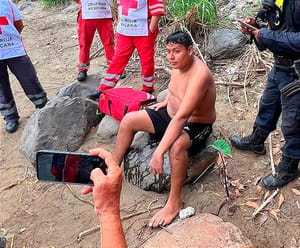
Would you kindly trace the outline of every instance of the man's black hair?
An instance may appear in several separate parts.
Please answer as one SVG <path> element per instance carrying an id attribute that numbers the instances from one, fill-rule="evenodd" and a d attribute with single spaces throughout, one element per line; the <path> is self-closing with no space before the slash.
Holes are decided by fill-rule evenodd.
<path id="1" fill-rule="evenodd" d="M 187 48 L 193 45 L 192 39 L 191 38 L 189 34 L 185 32 L 181 31 L 177 31 L 173 33 L 172 33 L 168 36 L 166 40 L 166 44 L 172 43 L 175 44 L 180 44 L 186 47 Z"/>

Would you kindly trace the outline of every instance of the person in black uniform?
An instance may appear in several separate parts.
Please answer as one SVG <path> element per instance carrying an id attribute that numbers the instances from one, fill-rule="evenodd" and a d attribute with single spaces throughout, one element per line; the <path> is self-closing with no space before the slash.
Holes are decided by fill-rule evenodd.
<path id="1" fill-rule="evenodd" d="M 282 148 L 282 157 L 280 162 L 276 169 L 275 175 L 270 174 L 262 179 L 262 183 L 266 189 L 274 189 L 284 186 L 299 176 L 298 166 L 300 159 L 300 88 L 299 73 L 297 73 L 300 62 L 300 0 L 263 0 L 263 7 L 258 13 L 256 18 L 246 18 L 245 21 L 257 27 L 259 29 L 250 29 L 241 23 L 241 27 L 243 32 L 251 35 L 260 51 L 268 49 L 274 54 L 274 65 L 269 74 L 263 94 L 260 100 L 259 109 L 253 128 L 253 132 L 249 136 L 243 137 L 235 135 L 231 137 L 231 144 L 235 147 L 242 150 L 248 150 L 261 155 L 266 153 L 264 143 L 270 132 L 276 129 L 277 121 L 282 113 L 282 122 L 281 127 L 285 142 Z"/>

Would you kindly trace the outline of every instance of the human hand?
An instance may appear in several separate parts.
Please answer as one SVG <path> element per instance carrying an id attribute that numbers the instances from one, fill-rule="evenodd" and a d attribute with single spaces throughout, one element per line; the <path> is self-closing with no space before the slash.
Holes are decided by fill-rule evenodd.
<path id="1" fill-rule="evenodd" d="M 156 103 L 154 104 L 149 106 L 148 108 L 154 109 L 154 110 L 158 111 L 158 110 L 166 107 L 167 105 L 167 103 L 163 102 L 158 102 L 160 103 Z"/>
<path id="2" fill-rule="evenodd" d="M 98 216 L 111 215 L 120 215 L 120 197 L 122 185 L 122 171 L 110 152 L 100 148 L 96 149 L 90 150 L 90 155 L 97 155 L 102 158 L 105 162 L 107 166 L 107 175 L 104 175 L 102 171 L 98 168 L 94 169 L 91 173 L 90 177 L 93 182 L 94 186 L 87 186 L 83 188 L 82 193 L 85 194 L 92 192 L 94 200 L 95 211 Z"/>
<path id="3" fill-rule="evenodd" d="M 163 155 L 162 153 L 161 155 L 156 152 L 154 152 L 152 157 L 150 161 L 150 172 L 154 174 L 163 174 L 164 170 L 163 169 L 164 160 Z"/>
<path id="4" fill-rule="evenodd" d="M 256 26 L 256 21 L 254 17 L 246 17 L 248 18 L 244 18 L 242 21 L 254 27 Z M 240 25 L 243 33 L 247 34 L 251 34 L 253 31 L 253 29 L 252 29 L 241 22 L 240 21 Z"/>

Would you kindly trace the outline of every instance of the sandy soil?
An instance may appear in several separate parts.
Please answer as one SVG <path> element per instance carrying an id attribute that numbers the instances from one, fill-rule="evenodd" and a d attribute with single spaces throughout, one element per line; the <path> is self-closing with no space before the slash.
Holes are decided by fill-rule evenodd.
<path id="1" fill-rule="evenodd" d="M 0 169 L 0 234 L 7 236 L 7 247 L 25 247 L 29 248 L 48 247 L 100 247 L 99 231 L 84 236 L 80 233 L 97 225 L 97 220 L 94 214 L 90 196 L 81 196 L 81 186 L 71 186 L 41 183 L 37 181 L 34 168 L 19 151 L 19 140 L 27 121 L 35 110 L 33 105 L 25 96 L 13 75 L 11 81 L 20 115 L 20 129 L 15 133 L 9 134 L 4 131 L 5 121 L 0 121 L 1 148 Z M 239 227 L 243 232 L 259 248 L 300 247 L 300 197 L 292 189 L 300 189 L 300 181 L 296 180 L 284 188 L 257 220 L 251 219 L 254 204 L 260 205 L 266 192 L 255 184 L 258 178 L 271 171 L 269 154 L 260 157 L 246 152 L 233 150 L 233 159 L 227 159 L 227 170 L 231 183 L 230 190 L 233 196 L 232 202 L 221 209 L 219 216 Z M 23 10 L 25 26 L 23 36 L 29 55 L 34 63 L 40 79 L 50 98 L 54 96 L 59 88 L 75 80 L 78 48 L 76 37 L 76 12 L 62 12 L 62 8 L 44 8 L 39 2 L 32 2 L 32 6 Z M 229 105 L 227 88 L 218 85 L 218 95 L 217 104 L 218 118 L 215 125 L 215 133 L 222 138 L 228 138 L 233 134 L 247 134 L 251 128 L 257 109 L 258 97 L 262 90 L 265 75 L 258 75 L 248 90 L 247 106 L 243 89 L 232 89 L 230 95 L 233 106 Z M 122 208 L 123 224 L 129 248 L 139 247 L 157 231 L 146 227 L 153 211 L 149 213 L 147 207 L 153 202 L 152 207 L 157 209 L 166 200 L 168 192 L 161 194 L 146 192 L 124 182 L 122 197 Z M 216 213 L 226 195 L 217 169 L 210 172 L 196 183 L 184 186 L 183 197 L 186 206 L 192 206 L 199 212 Z M 275 162 L 280 158 L 280 147 L 284 143 L 279 129 L 272 135 L 273 151 Z M 218 82 L 227 80 L 223 73 L 229 65 L 225 63 L 220 67 L 211 67 Z M 94 73 L 104 69 L 103 54 L 92 61 L 90 73 Z M 99 145 L 97 140 L 89 139 L 80 150 L 85 151 Z M 94 41 L 93 51 L 98 50 L 98 43 Z M 157 85 L 162 85 L 164 81 L 159 77 Z M 131 78 L 138 77 L 138 72 L 134 72 Z M 239 78 L 234 82 L 241 83 L 244 78 Z"/>

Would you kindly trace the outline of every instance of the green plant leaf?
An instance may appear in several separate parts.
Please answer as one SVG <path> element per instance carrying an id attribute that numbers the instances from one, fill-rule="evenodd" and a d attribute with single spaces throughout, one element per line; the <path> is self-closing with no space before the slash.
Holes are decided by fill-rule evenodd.
<path id="1" fill-rule="evenodd" d="M 226 141 L 222 139 L 220 139 L 216 140 L 212 145 L 209 145 L 214 148 L 214 149 L 227 156 L 231 157 L 231 149 L 229 145 Z"/>

